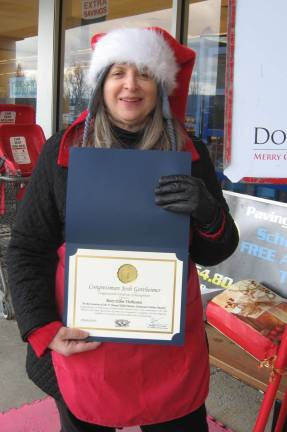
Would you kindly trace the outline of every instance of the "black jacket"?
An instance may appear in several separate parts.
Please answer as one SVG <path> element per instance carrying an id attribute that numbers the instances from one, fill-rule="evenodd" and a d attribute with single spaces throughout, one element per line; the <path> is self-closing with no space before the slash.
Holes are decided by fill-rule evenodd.
<path id="1" fill-rule="evenodd" d="M 24 341 L 33 330 L 53 321 L 61 320 L 57 312 L 55 301 L 55 274 L 57 263 L 57 250 L 64 240 L 66 188 L 67 184 L 67 169 L 56 164 L 62 134 L 58 133 L 49 139 L 44 147 L 18 212 L 9 247 L 7 257 L 9 277 L 9 284 L 16 316 L 21 335 Z M 202 236 L 197 229 L 193 227 L 193 239 L 190 254 L 192 261 L 204 265 L 214 265 L 222 261 L 232 254 L 238 243 L 238 233 L 225 201 L 205 145 L 195 142 L 196 149 L 200 155 L 200 159 L 192 164 L 192 175 L 203 179 L 209 191 L 221 204 L 225 212 L 226 218 L 223 232 L 219 238 L 215 240 Z M 47 393 L 57 397 L 59 393 L 49 353 L 38 359 L 29 345 L 27 363 L 28 374 L 33 381 Z"/>

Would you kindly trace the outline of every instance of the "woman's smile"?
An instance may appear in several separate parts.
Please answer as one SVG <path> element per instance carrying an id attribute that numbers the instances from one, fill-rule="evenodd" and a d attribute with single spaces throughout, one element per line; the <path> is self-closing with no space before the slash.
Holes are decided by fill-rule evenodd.
<path id="1" fill-rule="evenodd" d="M 119 98 L 119 103 L 123 104 L 122 105 L 122 109 L 130 110 L 134 110 L 134 109 L 139 107 L 143 102 L 143 98 L 135 98 L 121 97 L 123 98 Z"/>
<path id="2" fill-rule="evenodd" d="M 138 98 L 133 97 L 135 98 L 124 97 L 121 97 L 118 99 L 122 102 L 127 104 L 128 107 L 130 103 L 131 106 L 138 104 L 143 101 L 143 98 L 137 97 Z"/>

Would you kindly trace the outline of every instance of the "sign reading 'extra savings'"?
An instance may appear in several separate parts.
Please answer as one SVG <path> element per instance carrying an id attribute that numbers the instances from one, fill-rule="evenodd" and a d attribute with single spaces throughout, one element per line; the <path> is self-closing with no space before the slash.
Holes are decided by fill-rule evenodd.
<path id="1" fill-rule="evenodd" d="M 85 20 L 91 20 L 98 19 L 98 18 L 106 16 L 108 13 L 108 0 L 82 0 L 82 19 Z"/>

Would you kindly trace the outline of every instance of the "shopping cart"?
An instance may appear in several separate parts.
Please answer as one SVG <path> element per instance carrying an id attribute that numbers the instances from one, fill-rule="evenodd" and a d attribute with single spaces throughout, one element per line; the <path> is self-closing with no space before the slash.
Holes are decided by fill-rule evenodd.
<path id="1" fill-rule="evenodd" d="M 10 294 L 8 287 L 8 282 L 6 264 L 6 254 L 9 241 L 10 240 L 11 230 L 15 221 L 18 199 L 28 180 L 29 179 L 19 176 L 0 175 L 0 185 L 1 203 L 0 212 L 1 216 L 0 233 L 0 298 L 3 316 L 7 319 L 12 319 L 14 315 Z"/>
<path id="2" fill-rule="evenodd" d="M 0 303 L 0 309 L 2 305 L 2 314 L 7 319 L 12 319 L 14 315 L 8 284 L 6 264 L 6 254 L 12 228 L 15 221 L 18 206 L 25 192 L 25 189 L 37 160 L 45 140 L 44 134 L 40 126 L 35 124 L 0 124 Z"/>
<path id="3" fill-rule="evenodd" d="M 0 104 L 0 124 L 35 124 L 35 111 L 33 107 L 29 105 L 7 104 Z"/>

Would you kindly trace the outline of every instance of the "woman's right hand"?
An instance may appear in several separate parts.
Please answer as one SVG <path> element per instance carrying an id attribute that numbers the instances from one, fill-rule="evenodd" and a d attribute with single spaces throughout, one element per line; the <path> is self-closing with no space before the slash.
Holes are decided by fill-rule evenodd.
<path id="1" fill-rule="evenodd" d="M 77 328 L 70 328 L 62 326 L 59 330 L 54 337 L 50 343 L 48 347 L 56 352 L 65 356 L 69 356 L 73 354 L 92 350 L 97 349 L 102 342 L 87 342 L 86 340 L 90 333 L 84 331 Z"/>

